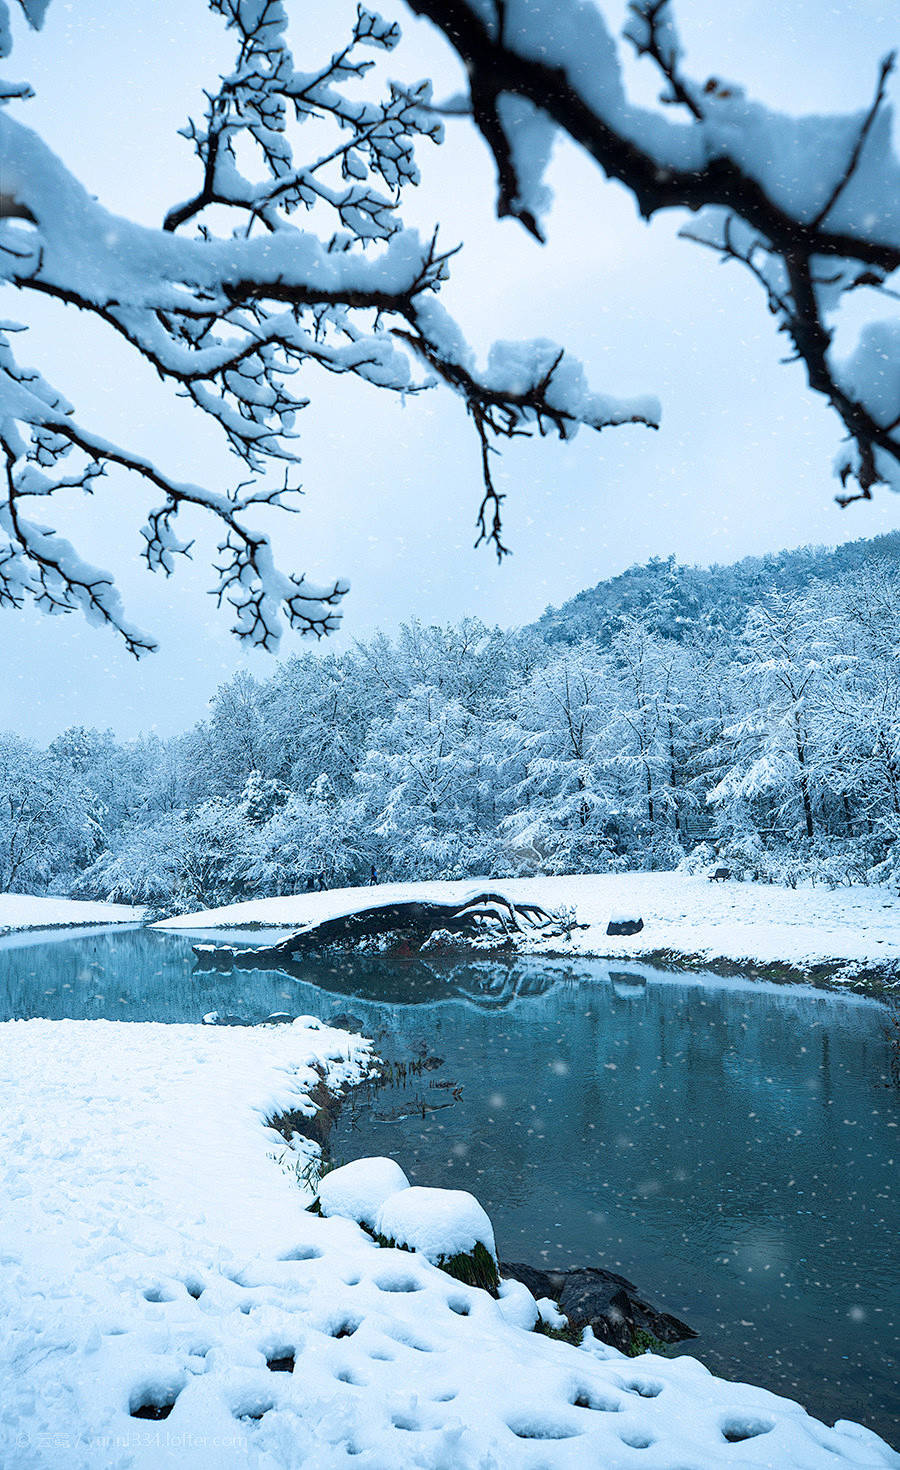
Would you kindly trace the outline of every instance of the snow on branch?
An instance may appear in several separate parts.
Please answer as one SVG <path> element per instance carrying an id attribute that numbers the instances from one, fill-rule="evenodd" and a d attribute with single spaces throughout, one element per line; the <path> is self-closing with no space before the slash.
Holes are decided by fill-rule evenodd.
<path id="1" fill-rule="evenodd" d="M 360 6 L 345 46 L 303 71 L 287 45 L 287 10 L 280 0 L 209 0 L 236 38 L 235 64 L 183 130 L 200 166 L 197 191 L 171 206 L 158 230 L 139 225 L 103 209 L 34 132 L 0 109 L 0 280 L 89 312 L 102 321 L 219 427 L 229 448 L 255 478 L 226 494 L 179 482 L 144 457 L 109 442 L 77 420 L 73 407 L 42 377 L 16 360 L 7 331 L 0 338 L 0 442 L 6 469 L 0 508 L 0 604 L 18 606 L 28 596 L 52 612 L 80 609 L 117 630 L 137 656 L 155 643 L 127 622 L 109 573 L 88 565 L 52 528 L 30 520 L 24 502 L 69 488 L 96 489 L 108 465 L 120 466 L 162 494 L 143 527 L 147 566 L 168 576 L 191 545 L 177 534 L 178 513 L 187 504 L 216 516 L 222 528 L 214 594 L 233 609 L 237 636 L 267 648 L 276 648 L 283 625 L 320 636 L 338 626 L 345 581 L 319 587 L 276 567 L 269 541 L 245 514 L 261 504 L 279 506 L 295 489 L 296 417 L 309 401 L 291 388 L 301 367 L 354 376 L 382 389 L 409 395 L 441 382 L 463 397 L 480 439 L 485 488 L 478 533 L 502 554 L 500 501 L 489 471 L 493 441 L 536 430 L 569 439 L 581 422 L 597 429 L 622 422 L 655 422 L 659 410 L 652 400 L 626 402 L 588 392 L 581 368 L 552 344 L 500 345 L 479 372 L 460 331 L 435 300 L 455 253 L 403 226 L 399 212 L 404 189 L 418 182 L 417 142 L 441 142 L 442 124 L 430 105 L 430 84 L 390 85 L 380 102 L 359 95 L 377 53 L 394 49 L 399 29 Z M 40 27 L 47 0 L 22 0 L 30 24 Z M 27 96 L 27 88 L 0 85 L 0 101 Z"/>
<path id="2" fill-rule="evenodd" d="M 454 46 L 466 66 L 473 118 L 494 156 L 498 180 L 497 214 L 514 216 L 539 239 L 546 194 L 535 158 L 548 155 L 541 130 L 560 128 L 589 153 L 608 176 L 629 188 L 644 218 L 674 207 L 699 213 L 698 223 L 682 233 L 747 266 L 765 290 L 767 304 L 806 370 L 809 386 L 828 401 L 843 425 L 847 441 L 835 464 L 843 487 L 838 503 L 869 497 L 876 483 L 900 490 L 900 320 L 876 321 L 862 329 L 856 350 L 841 359 L 833 348 L 838 307 L 849 293 L 865 288 L 878 309 L 899 299 L 889 280 L 900 268 L 900 163 L 894 150 L 888 88 L 895 56 L 883 60 L 869 105 L 852 116 L 796 117 L 778 113 L 746 97 L 741 87 L 712 78 L 701 83 L 685 75 L 672 0 L 632 0 L 624 37 L 659 71 L 664 110 L 636 106 L 626 95 L 616 42 L 598 6 L 583 0 L 407 0 L 412 11 L 433 20 Z M 529 107 L 533 146 L 522 148 L 523 107 Z"/>

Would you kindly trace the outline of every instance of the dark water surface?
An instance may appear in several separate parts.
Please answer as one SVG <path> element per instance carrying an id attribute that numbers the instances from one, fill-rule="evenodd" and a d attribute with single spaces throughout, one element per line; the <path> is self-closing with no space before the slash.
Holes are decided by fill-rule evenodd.
<path id="1" fill-rule="evenodd" d="M 665 974 L 638 966 L 611 970 L 603 961 L 487 963 L 356 960 L 339 966 L 305 961 L 293 974 L 272 971 L 194 972 L 190 940 L 180 936 L 134 930 L 59 936 L 20 936 L 0 941 L 1 1015 L 197 1021 L 211 1011 L 256 1023 L 273 1012 L 351 1018 L 388 1060 L 407 1063 L 407 1075 L 393 1086 L 365 1090 L 343 1108 L 331 1145 L 337 1161 L 377 1152 L 393 1155 L 415 1183 L 470 1188 L 490 1213 L 502 1258 L 556 1266 L 601 1264 L 624 1273 L 655 1303 L 686 1319 L 702 1336 L 685 1347 L 718 1373 L 755 1382 L 799 1400 L 823 1419 L 856 1418 L 900 1444 L 900 1217 L 896 1195 L 900 1149 L 900 1092 L 889 1086 L 884 1010 L 875 1003 L 800 989 Z M 408 1063 L 427 1058 L 430 1064 L 411 1075 Z"/>

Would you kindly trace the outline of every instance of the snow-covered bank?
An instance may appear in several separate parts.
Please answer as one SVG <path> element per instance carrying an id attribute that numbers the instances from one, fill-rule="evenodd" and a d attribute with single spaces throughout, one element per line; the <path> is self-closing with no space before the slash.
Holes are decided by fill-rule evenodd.
<path id="1" fill-rule="evenodd" d="M 64 898 L 1 893 L 0 898 L 0 935 L 25 930 L 87 925 L 110 925 L 120 923 L 138 923 L 143 919 L 144 907 L 102 902 L 73 900 Z"/>
<path id="2" fill-rule="evenodd" d="M 264 1121 L 280 1110 L 301 1109 L 322 1072 L 332 1088 L 358 1077 L 367 1055 L 358 1041 L 305 1018 L 288 1027 L 224 1030 L 140 1023 L 26 1021 L 0 1025 L 0 1155 L 3 1159 L 1 1272 L 9 1329 L 0 1353 L 0 1462 L 12 1470 L 105 1470 L 112 1466 L 329 1470 L 351 1463 L 373 1470 L 412 1466 L 446 1470 L 582 1467 L 711 1470 L 726 1463 L 782 1470 L 845 1465 L 900 1468 L 900 1457 L 859 1425 L 827 1428 L 797 1406 L 760 1389 L 716 1379 L 692 1358 L 627 1360 L 608 1349 L 586 1352 L 515 1327 L 487 1294 L 456 1283 L 417 1254 L 378 1249 L 352 1220 L 306 1214 L 304 1196 L 272 1156 L 284 1149 Z M 173 1404 L 163 1423 L 133 1416 L 135 1408 Z"/>
<path id="3" fill-rule="evenodd" d="M 589 927 L 576 930 L 565 946 L 574 954 L 636 958 L 664 951 L 703 959 L 791 966 L 799 972 L 824 963 L 846 964 L 849 971 L 900 961 L 900 899 L 893 888 L 865 886 L 829 890 L 820 886 L 785 887 L 732 881 L 718 882 L 674 872 L 638 872 L 630 873 L 455 882 L 404 883 L 255 900 L 165 920 L 158 927 L 176 929 L 215 929 L 255 925 L 295 927 L 343 914 L 368 905 L 418 897 L 436 901 L 460 899 L 484 886 L 498 890 L 513 900 L 537 902 L 547 908 L 574 907 L 578 921 Z M 644 929 L 635 936 L 610 938 L 605 932 L 611 915 L 627 914 L 643 917 Z M 524 947 L 540 951 L 543 942 L 530 939 Z"/>

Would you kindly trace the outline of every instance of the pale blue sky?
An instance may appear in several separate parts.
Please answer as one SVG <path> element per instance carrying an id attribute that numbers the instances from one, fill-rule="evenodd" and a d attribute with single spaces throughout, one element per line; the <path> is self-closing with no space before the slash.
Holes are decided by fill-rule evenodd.
<path id="1" fill-rule="evenodd" d="M 566 145 L 558 148 L 550 178 L 556 194 L 548 246 L 540 248 L 512 223 L 492 220 L 493 174 L 482 145 L 461 123 L 443 148 L 422 150 L 424 184 L 407 216 L 427 227 L 439 219 L 446 242 L 466 242 L 445 298 L 479 349 L 495 337 L 552 336 L 581 356 L 597 389 L 659 393 L 665 416 L 660 434 L 633 429 L 581 434 L 573 445 L 517 442 L 503 458 L 507 540 L 516 554 L 500 567 L 489 553 L 470 549 L 480 488 L 477 444 L 460 403 L 439 393 L 406 404 L 350 382 L 321 381 L 301 422 L 305 500 L 302 516 L 274 523 L 282 563 L 320 577 L 347 576 L 353 586 L 334 648 L 415 615 L 433 623 L 472 614 L 505 625 L 531 621 L 548 605 L 654 554 L 709 563 L 811 542 L 833 543 L 900 527 L 900 502 L 885 491 L 873 505 L 839 511 L 829 473 L 839 434 L 826 409 L 803 390 L 801 369 L 778 366 L 784 347 L 750 279 L 675 238 L 676 219 L 639 223 L 629 199 Z M 200 0 L 52 0 L 43 35 L 21 37 L 7 72 L 34 81 L 38 98 L 17 108 L 110 209 L 153 223 L 194 185 L 191 151 L 176 131 L 231 53 L 223 31 Z M 1 724 L 45 738 L 73 722 L 110 725 L 123 736 L 153 727 L 166 734 L 199 718 L 217 684 L 238 666 L 267 673 L 271 659 L 241 652 L 204 590 L 212 581 L 201 555 L 168 583 L 140 571 L 138 530 L 147 506 L 139 486 L 112 477 L 92 504 L 67 507 L 62 522 L 93 559 L 116 568 L 132 616 L 163 640 L 160 653 L 135 665 L 108 633 L 71 619 L 0 613 Z M 900 37 L 896 7 L 885 0 L 786 0 L 760 16 L 759 0 L 682 0 L 679 11 L 690 64 L 697 74 L 737 78 L 762 99 L 798 112 L 860 107 L 870 96 L 878 60 Z M 220 484 L 235 480 L 235 466 L 207 424 L 170 394 L 98 325 L 50 303 L 29 304 L 7 289 L 1 311 L 35 323 L 27 352 L 97 430 L 154 456 L 173 476 Z M 380 8 L 401 18 L 408 40 L 390 62 L 394 75 L 433 75 L 440 93 L 457 88 L 454 66 L 443 43 L 396 5 Z M 297 4 L 296 52 L 304 32 L 317 39 L 316 55 L 340 36 L 333 19 L 347 5 Z M 292 637 L 284 653 L 310 647 Z"/>

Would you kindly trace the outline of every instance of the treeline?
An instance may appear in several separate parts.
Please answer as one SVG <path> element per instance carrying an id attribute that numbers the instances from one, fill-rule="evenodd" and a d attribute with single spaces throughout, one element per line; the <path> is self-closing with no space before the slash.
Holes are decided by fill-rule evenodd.
<path id="1" fill-rule="evenodd" d="M 831 884 L 893 878 L 900 848 L 900 568 L 875 548 L 836 575 L 778 579 L 756 586 L 740 617 L 721 618 L 715 577 L 687 606 L 682 582 L 690 570 L 659 562 L 644 570 L 644 599 L 577 642 L 563 642 L 543 625 L 505 633 L 470 619 L 445 629 L 410 623 L 394 639 L 379 635 L 341 655 L 292 657 L 261 682 L 241 672 L 217 691 L 208 719 L 177 739 L 117 742 L 110 733 L 70 729 L 44 750 L 11 734 L 0 739 L 0 889 L 108 898 L 179 910 L 301 889 L 320 875 L 328 885 L 364 880 L 373 864 L 382 880 L 725 865 L 740 873 L 792 883 L 808 876 Z"/>

